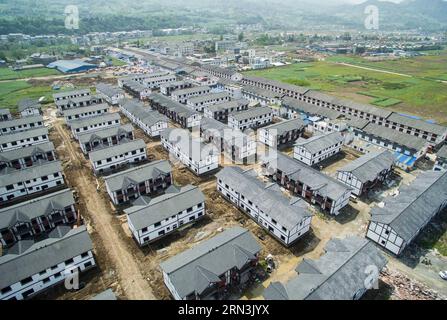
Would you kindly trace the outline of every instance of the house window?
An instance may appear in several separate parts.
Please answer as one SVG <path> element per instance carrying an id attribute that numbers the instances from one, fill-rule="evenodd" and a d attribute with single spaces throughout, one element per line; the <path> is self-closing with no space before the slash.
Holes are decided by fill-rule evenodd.
<path id="1" fill-rule="evenodd" d="M 161 226 L 161 222 L 158 222 L 154 224 L 154 227 L 160 227 Z"/>
<path id="2" fill-rule="evenodd" d="M 21 285 L 25 285 L 33 281 L 32 277 L 28 277 L 20 281 Z"/>

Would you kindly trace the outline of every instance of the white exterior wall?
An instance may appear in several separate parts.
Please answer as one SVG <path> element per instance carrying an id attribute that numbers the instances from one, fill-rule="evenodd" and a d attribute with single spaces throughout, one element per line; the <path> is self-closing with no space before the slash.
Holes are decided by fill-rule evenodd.
<path id="1" fill-rule="evenodd" d="M 354 176 L 351 172 L 339 171 L 337 174 L 337 180 L 338 180 L 344 184 L 352 188 L 352 193 L 357 196 L 360 196 L 362 192 L 363 188 L 363 183 Z"/>
<path id="2" fill-rule="evenodd" d="M 331 157 L 340 152 L 343 144 L 343 141 L 331 146 L 330 147 L 315 154 L 310 153 L 305 146 L 294 146 L 294 158 L 310 166 L 318 163 L 330 157 Z"/>
<path id="3" fill-rule="evenodd" d="M 96 162 L 90 161 L 92 164 L 93 170 L 96 174 L 116 168 L 125 165 L 129 163 L 137 163 L 143 161 L 147 159 L 146 146 L 142 151 L 139 149 L 134 150 L 121 155 L 112 157 L 111 161 L 107 162 L 107 158 Z M 135 151 L 135 155 L 131 153 Z"/>
<path id="4" fill-rule="evenodd" d="M 92 251 L 88 251 L 85 256 L 79 255 L 73 258 L 73 263 L 67 264 L 67 265 L 63 262 L 55 266 L 53 266 L 39 273 L 32 276 L 32 281 L 24 285 L 18 282 L 10 286 L 11 290 L 4 294 L 0 293 L 0 300 L 7 300 L 11 299 L 22 300 L 26 298 L 22 294 L 29 290 L 33 290 L 32 294 L 27 297 L 31 297 L 43 291 L 48 288 L 64 281 L 66 277 L 72 274 L 72 270 L 76 269 L 81 272 L 88 270 L 96 265 Z"/>
<path id="5" fill-rule="evenodd" d="M 180 296 L 175 289 L 175 288 L 170 280 L 169 276 L 164 271 L 163 273 L 163 279 L 166 286 L 172 295 L 175 300 L 183 300 Z"/>
<path id="6" fill-rule="evenodd" d="M 147 230 L 139 229 L 141 230 L 136 230 L 134 226 L 128 221 L 129 228 L 138 244 L 141 246 L 147 245 L 149 243 L 157 240 L 177 230 L 178 228 L 194 223 L 205 216 L 205 202 L 201 202 L 201 203 L 193 206 L 191 212 L 187 212 L 187 208 L 183 210 L 180 214 L 177 214 L 161 221 L 158 221 L 162 224 L 156 227 L 154 223 L 154 225 L 147 226 Z M 161 231 L 164 234 L 160 234 Z"/>
<path id="7" fill-rule="evenodd" d="M 178 145 L 173 145 L 168 141 L 162 139 L 161 141 L 163 146 L 169 153 L 177 158 L 181 162 L 197 175 L 201 175 L 214 170 L 219 167 L 219 155 L 207 155 L 204 157 L 202 156 L 199 162 L 193 161 L 195 160 L 190 160 L 190 155 L 184 153 Z"/>
<path id="8" fill-rule="evenodd" d="M 0 135 L 7 134 L 11 134 L 28 130 L 39 128 L 44 126 L 44 122 L 43 120 L 41 121 L 34 122 L 23 124 L 25 125 L 13 125 L 9 127 L 4 128 L 0 131 Z"/>
<path id="9" fill-rule="evenodd" d="M 120 125 L 120 121 L 118 118 L 117 120 L 111 121 L 107 121 L 93 125 L 90 125 L 86 127 L 78 128 L 74 129 L 73 127 L 71 130 L 74 137 L 77 138 L 78 134 L 80 133 L 84 133 L 96 131 L 105 128 L 118 126 Z"/>
<path id="10" fill-rule="evenodd" d="M 143 84 L 147 86 L 147 87 L 151 89 L 156 88 L 161 88 L 159 87 L 163 84 L 166 84 L 174 82 L 178 81 L 177 80 L 175 75 L 170 76 L 172 77 L 155 78 L 151 78 L 143 80 Z"/>
<path id="11" fill-rule="evenodd" d="M 174 92 L 172 93 L 171 98 L 175 101 L 183 104 L 187 103 L 187 100 L 193 97 L 195 97 L 207 94 L 211 93 L 210 92 L 210 90 L 206 90 L 202 89 L 201 90 L 195 91 L 185 94 L 183 94 L 179 95 Z"/>
<path id="12" fill-rule="evenodd" d="M 0 201 L 5 201 L 23 196 L 29 195 L 34 193 L 39 192 L 59 186 L 64 184 L 64 179 L 61 171 L 53 174 L 48 175 L 48 180 L 43 180 L 42 177 L 37 177 L 32 180 L 26 181 L 22 181 L 12 185 L 12 189 L 7 190 L 6 186 L 0 188 Z"/>
<path id="13" fill-rule="evenodd" d="M 273 119 L 273 113 L 268 113 L 270 114 L 265 114 L 260 116 L 238 121 L 231 115 L 229 115 L 228 120 L 228 126 L 234 129 L 238 129 L 242 131 L 249 128 L 256 128 L 272 123 Z"/>
<path id="14" fill-rule="evenodd" d="M 435 163 L 433 170 L 434 171 L 446 171 L 447 169 L 447 163 L 444 159 L 440 159 L 438 158 Z"/>
<path id="15" fill-rule="evenodd" d="M 195 127 L 200 126 L 200 123 L 202 119 L 202 115 L 201 114 L 197 114 L 192 116 L 191 116 L 187 118 L 187 128 L 191 128 Z"/>
<path id="16" fill-rule="evenodd" d="M 278 240 L 282 243 L 288 246 L 301 237 L 310 230 L 310 228 L 312 217 L 306 217 L 296 226 L 291 230 L 287 230 L 277 222 L 275 223 L 272 218 L 268 216 L 257 207 L 255 203 L 252 202 L 246 197 L 231 186 L 227 185 L 225 181 L 218 180 L 217 186 L 217 190 L 239 208 L 248 214 L 252 220 L 253 220 L 266 230 Z"/>
<path id="17" fill-rule="evenodd" d="M 2 144 L 0 147 L 0 151 L 3 151 L 1 152 L 19 149 L 25 147 L 37 145 L 41 143 L 45 143 L 50 141 L 49 140 L 48 135 L 42 135 L 24 140 L 12 142 L 9 142 L 5 145 Z"/>
<path id="18" fill-rule="evenodd" d="M 273 148 L 276 147 L 277 147 L 277 142 L 276 135 L 271 134 L 271 132 L 265 128 L 260 128 L 262 129 L 258 130 L 258 141 Z"/>
<path id="19" fill-rule="evenodd" d="M 226 102 L 230 100 L 229 96 L 226 96 L 221 98 L 215 99 L 210 99 L 210 100 L 199 103 L 193 103 L 189 101 L 187 102 L 187 106 L 191 109 L 195 111 L 202 112 L 204 112 L 204 108 L 205 108 L 208 106 L 213 105 L 219 103 Z"/>
<path id="20" fill-rule="evenodd" d="M 391 252 L 396 255 L 400 254 L 407 244 L 404 241 L 394 230 L 387 225 L 382 224 L 374 222 L 370 222 L 367 232 L 366 237 L 377 243 Z"/>
<path id="21" fill-rule="evenodd" d="M 75 115 L 65 116 L 65 121 L 69 126 L 69 122 L 75 120 L 83 119 L 85 118 L 89 118 L 102 115 L 108 112 L 108 107 L 103 108 L 105 109 L 98 110 L 94 112 L 86 112 Z"/>
<path id="22" fill-rule="evenodd" d="M 22 117 L 26 117 L 31 116 L 40 115 L 41 111 L 37 108 L 28 108 L 20 112 L 21 116 Z"/>

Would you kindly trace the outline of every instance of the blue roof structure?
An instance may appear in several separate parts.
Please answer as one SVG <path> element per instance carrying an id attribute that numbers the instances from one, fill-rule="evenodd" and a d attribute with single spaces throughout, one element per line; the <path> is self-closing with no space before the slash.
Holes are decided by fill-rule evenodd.
<path id="1" fill-rule="evenodd" d="M 64 73 L 76 73 L 88 71 L 88 70 L 97 68 L 97 66 L 93 64 L 88 63 L 82 60 L 77 59 L 75 60 L 59 60 L 51 63 L 46 67 L 50 68 L 57 69 L 61 72 Z"/>

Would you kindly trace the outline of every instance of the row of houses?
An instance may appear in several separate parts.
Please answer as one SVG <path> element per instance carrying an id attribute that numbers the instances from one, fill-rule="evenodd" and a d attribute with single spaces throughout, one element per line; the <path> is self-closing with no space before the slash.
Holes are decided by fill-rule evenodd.
<path id="1" fill-rule="evenodd" d="M 132 97 L 142 101 L 145 101 L 150 94 L 152 94 L 152 89 L 146 87 L 146 86 L 139 82 L 134 80 L 123 80 L 122 87 L 126 92 L 132 96 Z"/>
<path id="2" fill-rule="evenodd" d="M 66 188 L 61 162 L 57 160 L 55 146 L 48 139 L 48 129 L 44 126 L 42 116 L 29 114 L 26 121 L 16 122 L 17 127 L 10 132 L 2 135 L 0 158 L 0 241 L 1 248 L 0 265 L 0 300 L 17 300 L 28 299 L 37 295 L 49 288 L 90 269 L 96 265 L 91 241 L 85 226 L 81 226 L 82 219 L 76 209 L 73 192 Z M 5 128 L 14 128 L 9 123 Z M 25 127 L 24 123 L 33 124 Z M 57 99 L 63 99 L 60 94 Z"/>
<path id="3" fill-rule="evenodd" d="M 74 138 L 78 139 L 79 135 L 100 130 L 105 128 L 114 127 L 120 126 L 121 122 L 120 114 L 116 113 L 106 113 L 101 115 L 77 120 L 68 122 L 67 124 L 70 128 Z"/>
<path id="4" fill-rule="evenodd" d="M 242 84 L 256 87 L 274 92 L 281 96 L 286 96 L 308 103 L 312 105 L 329 109 L 339 112 L 348 117 L 352 116 L 369 121 L 374 124 L 416 137 L 419 137 L 427 141 L 432 145 L 436 146 L 446 140 L 447 136 L 447 128 L 439 125 L 416 119 L 387 110 L 376 107 L 371 105 L 363 104 L 340 98 L 302 87 L 286 84 L 276 81 L 258 77 L 248 76 L 244 76 L 241 82 Z"/>
<path id="5" fill-rule="evenodd" d="M 338 132 L 333 132 L 328 134 L 322 135 L 316 135 L 308 139 L 299 138 L 296 142 L 294 149 L 294 158 L 310 166 L 316 165 L 324 160 L 334 156 L 340 152 L 345 140 L 344 136 Z"/>
<path id="6" fill-rule="evenodd" d="M 161 139 L 162 145 L 170 154 L 181 162 L 196 175 L 202 175 L 218 169 L 220 153 L 214 145 L 204 143 L 198 138 L 194 138 L 188 130 L 182 129 L 167 128 L 161 134 Z"/>
<path id="7" fill-rule="evenodd" d="M 258 179 L 256 172 L 252 170 L 245 171 L 239 167 L 226 167 L 216 175 L 217 181 L 217 190 L 228 200 L 243 211 L 258 224 L 283 244 L 289 246 L 303 236 L 309 231 L 312 218 L 312 214 L 307 204 L 299 198 L 294 197 L 290 200 L 283 195 L 278 185 L 272 183 L 266 184 Z"/>
<path id="8" fill-rule="evenodd" d="M 110 108 L 108 104 L 102 103 L 100 104 L 96 104 L 80 108 L 69 109 L 63 112 L 63 115 L 66 123 L 86 118 L 89 118 L 102 115 L 106 113 L 108 113 Z"/>
<path id="9" fill-rule="evenodd" d="M 42 127 L 44 126 L 44 121 L 42 115 L 34 115 L 32 116 L 22 117 L 17 119 L 13 119 L 5 121 L 0 121 L 0 135 L 10 134 L 24 131 Z"/>
<path id="10" fill-rule="evenodd" d="M 208 118 L 202 118 L 200 125 L 200 132 L 201 136 L 204 141 L 212 144 L 230 160 L 235 163 L 252 163 L 256 159 L 257 151 L 256 137 L 231 128 L 228 126 L 216 120 Z"/>
<path id="11" fill-rule="evenodd" d="M 135 138 L 134 133 L 134 127 L 130 124 L 124 124 L 126 125 L 113 126 L 107 127 L 96 131 L 83 133 L 78 135 L 78 140 L 81 150 L 87 156 L 89 152 L 113 146 L 119 144 L 123 142 L 132 140 Z"/>
<path id="12" fill-rule="evenodd" d="M 155 93 L 149 96 L 148 100 L 153 110 L 156 110 L 162 114 L 166 116 L 173 121 L 179 124 L 184 128 L 191 128 L 195 127 L 199 125 L 202 118 L 202 114 L 196 111 L 190 109 L 184 105 L 178 102 L 171 100 L 170 98 L 158 93 Z"/>
<path id="13" fill-rule="evenodd" d="M 292 143 L 302 137 L 307 125 L 304 121 L 298 118 L 284 121 L 264 127 L 258 130 L 258 140 L 262 143 L 272 148 L 277 148 L 288 143 Z"/>
<path id="14" fill-rule="evenodd" d="M 217 103 L 210 105 L 204 107 L 203 111 L 204 117 L 217 120 L 227 124 L 228 120 L 229 114 L 237 112 L 242 111 L 248 110 L 249 105 L 249 101 L 244 99 L 236 99 L 238 100 L 233 100 L 226 102 L 221 103 Z"/>
<path id="15" fill-rule="evenodd" d="M 188 88 L 177 90 L 172 92 L 171 95 L 171 99 L 176 102 L 183 104 L 186 104 L 188 100 L 194 97 L 196 97 L 209 94 L 211 90 L 212 89 L 208 86 L 196 86 Z"/>
<path id="16" fill-rule="evenodd" d="M 59 114 L 62 114 L 65 110 L 85 107 L 97 104 L 100 104 L 105 102 L 104 98 L 100 95 L 96 94 L 97 95 L 87 95 L 79 96 L 72 98 L 65 99 L 56 101 L 55 103 L 58 110 Z"/>
<path id="17" fill-rule="evenodd" d="M 96 85 L 96 93 L 105 101 L 109 104 L 113 106 L 114 106 L 118 105 L 121 100 L 124 99 L 124 92 L 121 88 L 105 83 L 100 83 Z"/>
<path id="18" fill-rule="evenodd" d="M 256 129 L 260 127 L 265 126 L 273 122 L 273 112 L 271 108 L 267 107 L 255 107 L 253 108 L 249 108 L 248 110 L 232 113 L 228 115 L 228 124 L 231 128 L 236 129 L 243 131 L 247 129 Z"/>
<path id="19" fill-rule="evenodd" d="M 136 100 L 124 100 L 120 105 L 120 110 L 131 122 L 135 124 L 143 130 L 148 136 L 152 137 L 156 137 L 160 136 L 161 131 L 168 127 L 168 121 L 167 117 L 163 115 L 156 111 L 152 110 Z"/>

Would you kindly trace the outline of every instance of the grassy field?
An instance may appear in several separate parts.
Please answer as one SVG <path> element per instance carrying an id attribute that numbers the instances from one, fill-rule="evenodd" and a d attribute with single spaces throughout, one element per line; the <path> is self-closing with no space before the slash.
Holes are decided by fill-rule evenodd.
<path id="1" fill-rule="evenodd" d="M 447 58 L 447 54 L 415 58 L 416 62 L 411 59 L 381 62 L 376 65 L 373 61 L 366 64 L 356 63 L 361 58 L 343 57 L 332 58 L 327 61 L 321 61 L 313 63 L 302 63 L 276 68 L 246 72 L 246 74 L 258 76 L 293 84 L 300 85 L 364 103 L 370 103 L 400 112 L 417 115 L 429 119 L 433 119 L 440 123 L 447 124 L 447 84 L 432 79 L 447 76 L 447 63 L 442 62 Z M 366 67 L 381 69 L 387 64 L 388 71 L 409 74 L 409 76 L 391 74 L 378 71 L 361 69 L 354 66 L 343 65 L 336 62 L 350 63 Z"/>
<path id="2" fill-rule="evenodd" d="M 121 60 L 117 59 L 113 57 L 107 57 L 112 61 L 112 65 L 114 66 L 118 66 L 116 67 L 127 65 L 127 63 Z"/>
<path id="3" fill-rule="evenodd" d="M 54 75 L 60 75 L 61 73 L 55 69 L 43 68 L 30 69 L 30 70 L 15 71 L 8 68 L 0 68 L 0 80 L 12 80 L 29 78 L 38 77 L 42 77 Z"/>
<path id="4" fill-rule="evenodd" d="M 9 82 L 4 82 L 0 83 L 0 108 L 9 108 L 14 113 L 17 109 L 17 103 L 22 99 L 27 98 L 38 99 L 44 96 L 46 97 L 45 101 L 50 102 L 52 101 L 52 96 L 53 92 L 50 86 L 34 86 L 25 81 L 11 81 Z"/>

